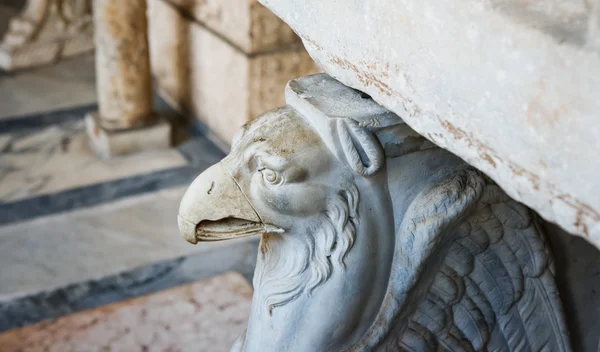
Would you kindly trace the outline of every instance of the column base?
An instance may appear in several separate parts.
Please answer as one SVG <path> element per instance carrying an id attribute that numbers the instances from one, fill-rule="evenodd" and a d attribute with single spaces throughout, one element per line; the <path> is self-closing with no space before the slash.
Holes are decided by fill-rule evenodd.
<path id="1" fill-rule="evenodd" d="M 90 145 L 99 156 L 104 159 L 109 159 L 116 156 L 121 156 L 149 150 L 169 148 L 171 144 L 171 124 L 164 118 L 160 117 L 155 124 L 140 128 L 113 131 L 105 129 L 98 123 L 98 113 L 88 113 L 85 118 L 86 131 L 89 137 Z"/>

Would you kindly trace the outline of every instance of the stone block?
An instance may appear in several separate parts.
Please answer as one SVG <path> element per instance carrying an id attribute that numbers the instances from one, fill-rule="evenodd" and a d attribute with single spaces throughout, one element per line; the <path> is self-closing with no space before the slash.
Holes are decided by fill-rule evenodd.
<path id="1" fill-rule="evenodd" d="M 91 146 L 101 158 L 106 159 L 116 156 L 125 155 L 150 150 L 160 149 L 169 147 L 171 143 L 171 126 L 169 122 L 163 118 L 158 119 L 156 123 L 145 127 L 113 131 L 104 129 L 100 124 L 96 113 L 91 113 L 85 116 L 86 131 L 89 137 Z"/>
<path id="2" fill-rule="evenodd" d="M 284 90 L 286 82 L 296 77 L 318 72 L 318 68 L 301 46 L 288 46 L 283 49 L 261 54 L 249 55 L 200 24 L 191 21 L 170 5 L 162 0 L 151 0 L 149 4 L 149 39 L 153 73 L 157 81 L 160 94 L 173 106 L 184 113 L 194 115 L 215 134 L 220 141 L 228 144 L 239 128 L 247 121 L 270 109 L 284 105 Z"/>
<path id="3" fill-rule="evenodd" d="M 93 32 L 89 31 L 83 33 L 77 34 L 61 41 L 45 42 L 35 42 L 14 48 L 9 47 L 6 45 L 0 45 L 0 67 L 7 71 L 14 71 L 53 63 L 62 59 L 92 51 L 94 49 Z"/>
<path id="4" fill-rule="evenodd" d="M 269 10 L 255 0 L 208 0 L 200 1 L 178 0 L 156 0 L 166 2 L 171 5 L 190 18 L 209 29 L 246 53 L 254 53 L 275 50 L 288 45 L 299 44 L 300 40 L 292 30 Z"/>

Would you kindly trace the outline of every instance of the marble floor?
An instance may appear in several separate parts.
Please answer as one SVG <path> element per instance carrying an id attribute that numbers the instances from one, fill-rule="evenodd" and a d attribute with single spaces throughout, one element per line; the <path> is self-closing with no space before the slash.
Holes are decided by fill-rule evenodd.
<path id="1" fill-rule="evenodd" d="M 44 217 L 0 227 L 0 302 L 45 290 L 49 290 L 75 283 L 99 278 L 168 259 L 211 250 L 217 247 L 231 244 L 226 242 L 203 243 L 195 246 L 188 243 L 179 234 L 176 222 L 177 209 L 186 187 L 181 186 L 130 197 L 92 207 Z"/>
<path id="2" fill-rule="evenodd" d="M 251 238 L 231 242 L 191 245 L 181 238 L 177 230 L 176 215 L 181 197 L 195 176 L 225 155 L 192 126 L 157 99 L 156 109 L 175 124 L 174 147 L 105 161 L 98 159 L 89 146 L 83 126 L 84 113 L 96 109 L 93 56 L 88 54 L 64 60 L 55 65 L 9 74 L 0 74 L 0 351 L 92 351 L 96 350 L 139 351 L 226 351 L 245 325 L 252 291 L 250 281 L 255 263 L 258 241 Z M 0 5 L 0 20 L 7 10 Z"/>
<path id="3" fill-rule="evenodd" d="M 3 134 L 0 131 L 0 202 L 6 203 L 30 197 L 62 191 L 68 189 L 161 170 L 187 165 L 185 158 L 175 149 L 152 151 L 105 161 L 98 158 L 90 148 L 82 119 L 66 121 L 42 128 Z"/>

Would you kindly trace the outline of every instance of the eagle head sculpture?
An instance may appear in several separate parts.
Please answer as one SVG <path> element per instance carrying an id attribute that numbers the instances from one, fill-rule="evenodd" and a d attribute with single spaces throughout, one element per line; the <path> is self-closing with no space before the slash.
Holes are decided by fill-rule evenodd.
<path id="1" fill-rule="evenodd" d="M 230 154 L 196 178 L 182 199 L 177 222 L 182 234 L 189 242 L 226 240 L 248 236 L 262 236 L 253 282 L 255 288 L 248 328 L 233 345 L 233 351 L 360 351 L 375 350 L 398 351 L 570 351 L 564 318 L 553 275 L 552 260 L 536 217 L 529 209 L 511 199 L 489 179 L 458 158 L 423 139 L 394 114 L 377 105 L 373 100 L 325 75 L 314 75 L 291 81 L 285 90 L 288 106 L 268 112 L 244 126 L 234 140 Z"/>

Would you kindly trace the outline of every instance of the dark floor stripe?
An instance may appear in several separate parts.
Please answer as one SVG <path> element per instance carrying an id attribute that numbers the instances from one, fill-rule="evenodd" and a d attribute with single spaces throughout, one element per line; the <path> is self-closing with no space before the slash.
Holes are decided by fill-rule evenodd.
<path id="1" fill-rule="evenodd" d="M 130 196 L 151 192 L 170 187 L 181 185 L 190 184 L 197 175 L 223 158 L 224 154 L 208 140 L 201 136 L 197 136 L 178 147 L 178 151 L 186 158 L 189 164 L 186 166 L 149 173 L 76 188 L 46 195 L 42 195 L 8 203 L 0 203 L 0 226 L 62 212 L 88 207 Z"/>
<path id="2" fill-rule="evenodd" d="M 64 121 L 82 119 L 89 112 L 98 110 L 98 105 L 94 103 L 78 106 L 73 106 L 55 110 L 0 118 L 0 134 L 17 132 L 21 132 L 25 129 L 40 128 L 64 122 Z M 186 118 L 180 116 L 178 112 L 170 107 L 167 102 L 155 93 L 154 98 L 154 104 L 155 110 L 161 114 L 165 114 L 179 117 L 186 121 Z M 12 75 L 12 73 L 0 70 L 0 77 L 3 71 L 7 75 Z"/>
<path id="3" fill-rule="evenodd" d="M 5 134 L 17 132 L 21 132 L 26 129 L 39 128 L 62 123 L 62 122 L 72 120 L 82 119 L 88 112 L 97 110 L 97 106 L 96 103 L 51 111 L 18 116 L 8 117 L 0 119 L 0 134 Z"/>
<path id="4" fill-rule="evenodd" d="M 203 170 L 187 166 L 178 168 L 154 172 L 149 174 L 139 175 L 107 182 L 35 197 L 9 203 L 0 204 L 0 225 L 5 225 L 38 217 L 92 206 L 126 197 L 150 192 L 178 185 L 188 184 Z"/>
<path id="5" fill-rule="evenodd" d="M 177 150 L 188 160 L 188 166 L 154 172 L 82 187 L 45 195 L 37 196 L 9 203 L 0 203 L 0 226 L 34 218 L 96 205 L 121 198 L 150 192 L 174 186 L 188 184 L 200 173 L 223 158 L 225 154 L 210 141 L 194 126 L 188 126 L 192 131 L 192 138 L 177 146 Z M 82 106 L 12 118 L 0 119 L 0 134 L 21 132 L 28 129 L 35 129 L 83 118 L 87 112 L 97 110 L 96 104 Z M 155 109 L 163 114 L 168 115 L 180 125 L 188 123 L 159 96 L 155 96 Z"/>
<path id="6" fill-rule="evenodd" d="M 258 240 L 221 247 L 208 251 L 153 264 L 97 280 L 88 281 L 23 297 L 0 303 L 0 332 L 36 323 L 44 320 L 58 317 L 159 291 L 165 289 L 207 278 L 230 271 L 236 271 L 241 273 L 251 282 L 256 259 Z"/>

